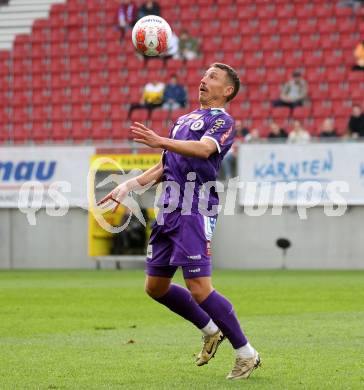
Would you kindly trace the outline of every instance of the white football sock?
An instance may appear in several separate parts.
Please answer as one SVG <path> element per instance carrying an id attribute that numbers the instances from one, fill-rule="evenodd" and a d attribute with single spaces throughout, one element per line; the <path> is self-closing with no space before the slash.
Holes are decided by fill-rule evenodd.
<path id="1" fill-rule="evenodd" d="M 203 328 L 201 330 L 204 335 L 208 335 L 211 336 L 215 334 L 219 329 L 215 323 L 214 323 L 211 318 L 207 325 Z"/>
<path id="2" fill-rule="evenodd" d="M 237 349 L 235 349 L 237 357 L 248 358 L 249 358 L 253 357 L 255 353 L 255 349 L 251 346 L 249 342 L 246 345 Z"/>

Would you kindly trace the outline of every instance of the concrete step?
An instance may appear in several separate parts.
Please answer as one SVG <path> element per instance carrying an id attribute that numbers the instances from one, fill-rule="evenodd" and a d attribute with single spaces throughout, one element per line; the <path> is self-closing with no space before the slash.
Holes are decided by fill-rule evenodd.
<path id="1" fill-rule="evenodd" d="M 13 42 L 12 41 L 2 42 L 0 40 L 0 50 L 10 50 L 12 47 Z"/>
<path id="2" fill-rule="evenodd" d="M 12 0 L 10 4 L 10 6 L 13 5 L 19 6 L 20 5 L 43 5 L 59 3 L 63 3 L 66 1 L 64 0 Z"/>
<path id="3" fill-rule="evenodd" d="M 45 19 L 49 17 L 49 11 L 52 5 L 58 3 L 65 3 L 66 0 L 11 0 L 8 6 L 0 7 L 0 49 L 11 49 L 14 41 L 17 34 L 22 33 L 22 34 L 31 32 L 31 28 L 35 20 L 41 19 Z"/>
<path id="4" fill-rule="evenodd" d="M 28 27 L 13 27 L 1 28 L 1 25 L 0 28 L 0 36 L 5 35 L 10 35 L 23 34 L 30 33 L 31 29 Z"/>
<path id="5" fill-rule="evenodd" d="M 18 20 L 2 20 L 1 22 L 1 26 L 2 28 L 17 27 L 31 27 L 34 21 L 31 19 L 20 19 Z"/>
<path id="6" fill-rule="evenodd" d="M 13 5 L 10 7 L 3 7 L 1 10 L 1 15 L 9 14 L 14 13 L 22 13 L 27 12 L 31 13 L 33 12 L 44 11 L 46 5 L 42 4 L 27 4 L 25 5 L 21 5 L 17 6 Z M 50 8 L 50 5 L 46 4 L 47 8 Z"/>
<path id="7" fill-rule="evenodd" d="M 48 11 L 42 11 L 27 12 L 15 13 L 17 12 L 12 13 L 8 13 L 6 14 L 0 13 L 0 24 L 2 25 L 2 21 L 31 20 L 43 18 L 47 18 L 49 13 Z"/>

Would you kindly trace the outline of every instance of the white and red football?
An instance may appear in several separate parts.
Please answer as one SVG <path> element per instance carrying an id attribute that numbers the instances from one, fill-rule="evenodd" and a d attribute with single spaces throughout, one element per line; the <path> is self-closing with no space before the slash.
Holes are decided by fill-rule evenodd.
<path id="1" fill-rule="evenodd" d="M 149 15 L 140 19 L 133 28 L 132 33 L 132 42 L 136 49 L 141 53 L 147 56 L 159 56 L 167 51 L 172 35 L 171 29 L 168 23 L 161 17 L 153 15 Z"/>

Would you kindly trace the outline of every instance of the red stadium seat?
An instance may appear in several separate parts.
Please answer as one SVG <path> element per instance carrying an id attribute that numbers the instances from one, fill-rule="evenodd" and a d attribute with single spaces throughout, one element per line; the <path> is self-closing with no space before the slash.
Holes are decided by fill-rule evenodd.
<path id="1" fill-rule="evenodd" d="M 283 107 L 274 107 L 271 112 L 272 118 L 275 120 L 280 120 L 287 119 L 289 115 L 290 111 L 289 108 Z"/>
<path id="2" fill-rule="evenodd" d="M 295 14 L 298 18 L 303 19 L 307 19 L 313 16 L 315 16 L 315 10 L 316 12 L 315 5 L 311 2 L 302 2 L 304 3 L 299 3 L 295 5 Z"/>
<path id="3" fill-rule="evenodd" d="M 322 2 L 322 3 L 315 7 L 315 16 L 322 18 L 326 18 L 333 17 L 335 13 L 336 5 L 331 3 L 332 2 Z"/>
<path id="4" fill-rule="evenodd" d="M 288 2 L 290 3 L 281 4 L 277 7 L 276 14 L 277 17 L 281 19 L 284 19 L 284 21 L 288 20 L 293 17 L 295 16 L 295 8 L 293 3 L 292 2 Z"/>
<path id="5" fill-rule="evenodd" d="M 270 19 L 270 20 L 275 18 L 276 14 L 277 11 L 276 6 L 273 2 L 268 2 L 270 3 L 262 4 L 257 3 L 257 7 L 256 12 L 257 18 L 258 18 L 263 21 L 264 24 L 265 20 L 266 19 Z"/>
<path id="6" fill-rule="evenodd" d="M 24 126 L 20 125 L 15 125 L 13 128 L 11 133 L 10 134 L 10 139 L 17 143 L 21 142 L 22 143 L 28 140 L 29 139 L 29 135 L 27 130 L 22 127 Z"/>
<path id="7" fill-rule="evenodd" d="M 251 20 L 256 18 L 256 7 L 252 4 L 244 6 L 246 5 L 241 6 L 239 5 L 237 16 L 239 19 L 246 20 Z"/>
<path id="8" fill-rule="evenodd" d="M 311 99 L 314 100 L 322 101 L 323 99 L 327 99 L 329 96 L 329 91 L 326 84 L 326 87 L 325 84 L 322 86 L 319 84 L 311 84 L 310 87 L 309 94 Z"/>
<path id="9" fill-rule="evenodd" d="M 297 107 L 294 109 L 293 116 L 294 118 L 302 121 L 302 120 L 311 116 L 311 106 L 305 105 L 306 106 Z"/>
<path id="10" fill-rule="evenodd" d="M 329 68 L 327 72 L 327 80 L 330 82 L 338 82 L 346 80 L 346 76 L 347 76 L 345 68 L 337 67 L 333 67 L 335 68 Z"/>
<path id="11" fill-rule="evenodd" d="M 171 73 L 178 73 L 189 91 L 189 107 L 178 112 L 172 112 L 173 117 L 186 112 L 199 104 L 196 89 L 204 69 L 212 61 L 226 62 L 236 67 L 245 86 L 229 109 L 233 114 L 247 119 L 250 124 L 259 123 L 265 126 L 269 116 L 281 121 L 288 117 L 289 110 L 269 107 L 270 101 L 279 97 L 280 86 L 288 79 L 293 69 L 301 68 L 309 85 L 309 93 L 312 106 L 297 107 L 293 117 L 303 120 L 313 114 L 305 123 L 315 128 L 319 126 L 323 115 L 329 114 L 331 101 L 333 115 L 341 119 L 350 114 L 352 101 L 361 101 L 364 94 L 362 72 L 352 72 L 353 51 L 364 32 L 359 13 L 353 16 L 350 8 L 337 7 L 336 2 L 311 2 L 280 0 L 275 2 L 260 0 L 254 2 L 247 0 L 218 0 L 212 4 L 210 0 L 187 0 L 174 4 L 167 0 L 161 0 L 162 13 L 172 24 L 177 33 L 186 26 L 193 36 L 210 38 L 203 39 L 201 58 L 185 63 L 179 60 L 169 60 L 166 65 L 157 58 L 145 62 L 139 58 L 130 42 L 131 31 L 126 32 L 125 42 L 120 43 L 120 32 L 115 28 L 116 14 L 119 4 L 118 0 L 70 0 L 66 3 L 53 5 L 48 19 L 35 21 L 30 35 L 19 35 L 15 40 L 14 48 L 8 52 L 0 51 L 0 112 L 7 129 L 15 128 L 16 142 L 23 142 L 28 139 L 43 142 L 50 138 L 57 141 L 63 141 L 73 137 L 77 141 L 110 139 L 120 140 L 130 138 L 129 123 L 126 119 L 129 102 L 139 101 L 142 87 L 153 77 L 165 81 Z M 151 124 L 160 127 L 168 120 L 168 112 L 158 109 L 153 112 Z M 147 119 L 147 111 L 135 111 L 135 115 Z M 220 32 L 211 39 L 211 30 Z M 7 135 L 1 135 L 0 140 L 6 139 Z"/>
<path id="12" fill-rule="evenodd" d="M 317 23 L 318 31 L 321 33 L 333 33 L 337 31 L 337 27 L 335 19 L 329 18 L 331 19 L 321 18 L 320 18 Z"/>

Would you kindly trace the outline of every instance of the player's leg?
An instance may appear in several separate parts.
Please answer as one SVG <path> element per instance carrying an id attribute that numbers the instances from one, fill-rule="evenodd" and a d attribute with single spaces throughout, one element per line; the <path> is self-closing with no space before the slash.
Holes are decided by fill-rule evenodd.
<path id="1" fill-rule="evenodd" d="M 217 292 L 212 286 L 211 277 L 201 277 L 199 276 L 194 278 L 188 277 L 187 269 L 184 269 L 185 281 L 187 286 L 195 300 L 206 313 L 208 313 L 214 322 L 231 343 L 236 352 L 236 360 L 235 367 L 228 376 L 229 379 L 235 379 L 248 378 L 251 373 L 260 363 L 260 359 L 258 354 L 248 341 L 242 330 L 231 303 L 222 295 Z"/>
<path id="2" fill-rule="evenodd" d="M 174 215 L 168 215 L 163 226 L 155 224 L 150 239 L 147 252 L 147 258 L 146 271 L 147 275 L 146 284 L 146 291 L 153 299 L 169 308 L 169 309 L 192 323 L 203 332 L 211 333 L 214 329 L 211 329 L 211 319 L 200 307 L 195 301 L 188 290 L 180 286 L 170 283 L 178 267 L 169 265 L 173 250 L 173 246 L 170 237 L 174 235 L 175 226 Z"/>
<path id="3" fill-rule="evenodd" d="M 188 266 L 182 267 L 186 284 L 196 304 L 206 299 L 213 290 L 211 283 L 211 279 L 209 275 L 211 274 L 211 265 L 207 265 L 203 266 Z M 225 336 L 212 319 L 211 319 L 207 327 L 210 331 L 209 333 L 205 333 L 203 337 L 203 343 L 201 351 L 198 354 L 196 358 L 196 365 L 201 366 L 207 364 L 215 355 L 219 346 L 225 340 Z M 192 282 L 193 279 L 196 283 Z"/>
<path id="4" fill-rule="evenodd" d="M 170 287 L 171 282 L 171 278 L 169 277 L 164 277 L 146 275 L 145 286 L 145 292 L 152 298 L 156 300 L 166 295 Z"/>
<path id="5" fill-rule="evenodd" d="M 176 284 L 172 284 L 171 281 L 177 267 L 168 266 L 164 267 L 153 267 L 148 264 L 148 274 L 146 278 L 145 289 L 148 295 L 161 304 L 165 306 L 175 313 L 179 315 L 193 324 L 205 334 L 214 334 L 218 329 L 211 320 L 207 313 L 203 311 L 193 298 L 190 292 L 186 289 Z"/>

